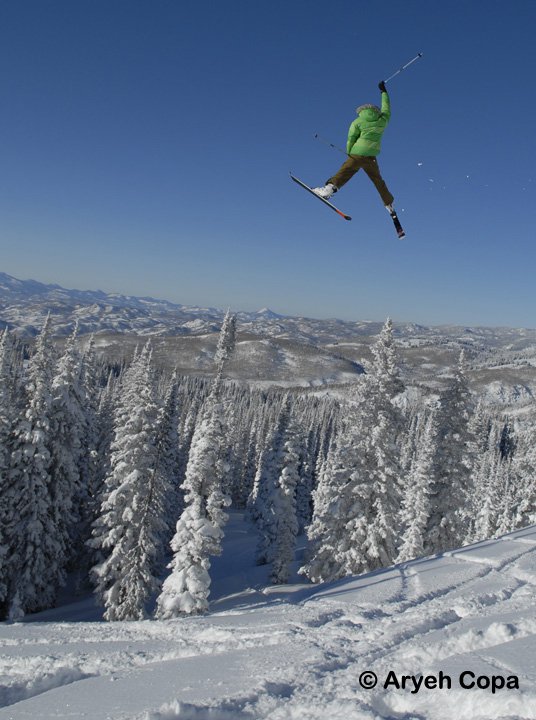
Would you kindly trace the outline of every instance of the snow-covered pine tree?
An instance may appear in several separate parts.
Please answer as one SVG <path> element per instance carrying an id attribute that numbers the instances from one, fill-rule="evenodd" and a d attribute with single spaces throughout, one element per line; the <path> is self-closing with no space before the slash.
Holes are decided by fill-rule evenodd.
<path id="1" fill-rule="evenodd" d="M 157 572 L 161 562 L 161 540 L 165 525 L 164 521 L 167 490 L 165 479 L 159 474 L 155 431 L 158 409 L 154 395 L 154 381 L 151 365 L 152 351 L 148 342 L 141 353 L 137 354 L 123 378 L 121 395 L 115 418 L 115 436 L 112 444 L 111 471 L 106 481 L 101 517 L 94 524 L 92 546 L 109 553 L 104 561 L 93 569 L 97 593 L 106 607 L 105 620 L 127 620 L 142 619 L 146 614 L 146 603 L 158 586 Z"/>
<path id="2" fill-rule="evenodd" d="M 499 459 L 497 464 L 495 478 L 496 493 L 499 499 L 497 511 L 497 523 L 496 534 L 499 536 L 513 531 L 518 528 L 517 521 L 517 512 L 521 499 L 518 495 L 512 460 L 507 454 L 503 456 L 500 444 L 498 445 Z"/>
<path id="3" fill-rule="evenodd" d="M 201 392 L 197 392 L 191 390 L 189 381 L 187 380 L 182 388 L 181 397 L 182 411 L 178 434 L 179 436 L 179 477 L 184 481 L 190 450 L 196 425 L 200 418 L 204 400 Z"/>
<path id="4" fill-rule="evenodd" d="M 345 426 L 341 416 L 339 403 L 331 407 L 329 414 L 329 419 L 324 418 L 319 429 L 319 440 L 314 463 L 314 479 L 311 497 L 311 520 L 307 527 L 314 521 L 315 515 L 315 493 L 319 486 L 323 478 L 329 477 L 329 471 L 326 476 L 325 470 L 330 468 L 331 466 L 338 440 L 342 427 Z"/>
<path id="5" fill-rule="evenodd" d="M 307 441 L 300 444 L 298 448 L 299 454 L 298 479 L 296 490 L 296 515 L 298 523 L 298 534 L 302 534 L 311 521 L 313 505 L 312 502 L 312 494 L 314 487 L 314 458 L 315 432 L 312 428 L 307 435 Z"/>
<path id="6" fill-rule="evenodd" d="M 402 541 L 396 562 L 402 562 L 423 556 L 428 543 L 425 535 L 430 515 L 429 490 L 431 478 L 433 474 L 436 450 L 437 427 L 435 423 L 435 412 L 433 409 L 427 418 L 420 442 L 415 449 L 406 482 L 405 494 L 403 498 L 399 522 L 402 528 Z"/>
<path id="7" fill-rule="evenodd" d="M 227 463 L 229 467 L 224 488 L 225 492 L 231 496 L 234 508 L 243 508 L 246 504 L 250 486 L 247 480 L 250 470 L 246 470 L 248 463 L 248 456 L 251 449 L 251 443 L 250 439 L 254 418 L 251 407 L 251 390 L 232 384 L 226 389 L 228 393 L 227 402 L 228 411 L 226 415 L 226 423 L 228 435 Z"/>
<path id="8" fill-rule="evenodd" d="M 425 424 L 426 424 L 426 411 L 422 407 L 418 410 L 412 406 L 409 411 L 407 419 L 407 425 L 408 429 L 405 441 L 402 445 L 400 453 L 400 464 L 404 479 L 408 476 L 415 459 L 416 452 L 421 442 Z M 406 494 L 406 488 L 403 488 L 403 494 Z"/>
<path id="9" fill-rule="evenodd" d="M 179 475 L 180 467 L 178 430 L 179 422 L 178 389 L 177 375 L 175 371 L 169 382 L 162 407 L 160 408 L 157 426 L 157 448 L 159 460 L 159 470 L 165 479 L 170 491 L 167 503 L 165 520 L 166 530 L 162 539 L 164 547 L 168 547 L 173 534 L 176 523 L 184 507 L 183 493 L 180 487 L 180 479 Z"/>
<path id="10" fill-rule="evenodd" d="M 222 414 L 221 419 L 224 424 L 223 432 L 227 438 L 227 442 L 221 444 L 220 449 L 219 467 L 220 477 L 220 491 L 222 495 L 230 499 L 233 485 L 232 474 L 234 463 L 234 452 L 240 441 L 236 436 L 237 422 L 237 407 L 232 397 L 225 401 L 225 410 L 221 407 Z M 235 350 L 236 344 L 236 316 L 228 309 L 223 322 L 219 337 L 215 355 L 216 375 L 210 394 L 221 404 L 225 393 L 222 381 L 228 364 Z"/>
<path id="11" fill-rule="evenodd" d="M 436 417 L 438 425 L 438 448 L 434 478 L 430 491 L 431 513 L 427 534 L 430 544 L 429 552 L 440 552 L 460 546 L 470 538 L 471 530 L 471 519 L 472 471 L 473 459 L 471 451 L 474 441 L 474 437 L 471 431 L 470 420 L 473 408 L 472 401 L 465 373 L 465 361 L 463 350 L 460 355 L 458 364 L 447 388 L 441 395 Z"/>
<path id="12" fill-rule="evenodd" d="M 96 441 L 95 475 L 91 478 L 90 493 L 91 503 L 96 513 L 100 511 L 102 496 L 105 491 L 104 483 L 110 472 L 111 448 L 114 437 L 114 427 L 116 407 L 118 406 L 121 389 L 121 377 L 117 378 L 113 370 L 109 370 L 105 387 L 99 396 L 96 419 L 97 434 Z"/>
<path id="13" fill-rule="evenodd" d="M 7 327 L 0 334 L 0 362 L 1 384 L 0 388 L 1 400 L 5 409 L 4 411 L 11 420 L 15 417 L 18 411 L 25 407 L 26 399 L 25 389 L 22 385 L 23 363 L 23 352 L 20 343 Z"/>
<path id="14" fill-rule="evenodd" d="M 475 542 L 495 536 L 497 524 L 498 499 L 496 495 L 496 486 L 495 481 L 497 466 L 500 458 L 498 450 L 499 432 L 498 426 L 485 411 L 482 403 L 478 403 L 470 423 L 470 427 L 473 437 L 471 454 L 473 458 L 472 469 L 471 494 L 469 498 L 471 505 L 471 528 L 468 541 Z"/>
<path id="15" fill-rule="evenodd" d="M 100 433 L 99 428 L 99 406 L 101 393 L 100 370 L 95 349 L 95 338 L 91 336 L 81 358 L 81 372 L 80 376 L 82 392 L 85 402 L 85 433 L 82 444 L 82 451 L 80 468 L 82 496 L 78 504 L 82 510 L 82 523 L 86 527 L 88 512 L 92 506 L 99 482 L 100 463 L 98 454 Z"/>
<path id="16" fill-rule="evenodd" d="M 290 573 L 290 565 L 294 559 L 296 540 L 299 528 L 297 519 L 296 496 L 296 489 L 300 479 L 299 472 L 300 456 L 302 449 L 296 426 L 291 419 L 287 428 L 282 457 L 282 465 L 274 494 L 275 544 L 274 551 L 268 554 L 273 554 L 272 569 L 270 578 L 273 583 L 284 583 L 288 581 Z"/>
<path id="17" fill-rule="evenodd" d="M 361 437 L 357 411 L 354 406 L 348 405 L 336 439 L 332 441 L 321 467 L 317 486 L 313 493 L 313 519 L 306 531 L 312 546 L 307 562 L 299 571 L 313 582 L 323 582 L 338 579 L 348 574 L 345 559 L 342 555 L 357 537 L 355 523 L 361 522 L 361 534 L 354 550 L 359 553 L 358 564 L 363 566 L 366 561 L 360 553 L 366 538 L 368 519 L 366 515 L 370 493 L 365 482 L 355 482 L 363 476 L 362 458 L 360 454 Z M 350 538 L 350 525 L 354 523 L 352 538 Z"/>
<path id="18" fill-rule="evenodd" d="M 164 619 L 205 612 L 208 608 L 208 598 L 210 591 L 210 557 L 221 555 L 221 545 L 228 516 L 224 509 L 231 504 L 230 497 L 223 492 L 223 480 L 226 474 L 225 447 L 226 442 L 221 398 L 223 371 L 234 349 L 235 322 L 228 313 L 221 330 L 216 357 L 216 377 L 213 383 L 212 390 L 193 435 L 183 484 L 185 508 L 177 523 L 171 546 L 174 555 L 170 565 L 171 572 L 165 581 L 157 601 L 156 618 Z"/>
<path id="19" fill-rule="evenodd" d="M 8 567 L 6 562 L 8 553 L 4 531 L 9 515 L 8 508 L 6 507 L 8 480 L 7 474 L 9 466 L 10 454 L 9 440 L 12 428 L 13 417 L 11 401 L 10 382 L 11 348 L 11 339 L 7 328 L 5 328 L 0 337 L 0 609 L 4 602 L 7 592 Z M 0 611 L 0 617 L 4 614 Z"/>
<path id="20" fill-rule="evenodd" d="M 50 478 L 49 491 L 57 541 L 62 549 L 62 561 L 55 564 L 56 577 L 54 581 L 59 587 L 65 582 L 65 570 L 68 560 L 73 558 L 73 551 L 80 549 L 80 543 L 72 543 L 73 538 L 76 534 L 75 530 L 80 524 L 80 513 L 74 503 L 81 497 L 81 483 L 80 470 L 83 440 L 86 435 L 86 419 L 85 410 L 86 400 L 81 384 L 81 359 L 76 347 L 77 326 L 68 340 L 52 381 L 52 394 L 49 413 L 50 432 L 47 444 L 50 455 Z"/>
<path id="21" fill-rule="evenodd" d="M 218 340 L 214 361 L 216 368 L 216 381 L 219 382 L 223 376 L 225 366 L 234 351 L 236 342 L 236 316 L 228 309 L 224 319 Z"/>
<path id="22" fill-rule="evenodd" d="M 512 421 L 508 418 L 506 418 L 500 435 L 499 444 L 499 450 L 502 460 L 508 460 L 513 458 L 516 448 L 516 442 L 514 428 Z"/>
<path id="23" fill-rule="evenodd" d="M 224 440 L 221 405 L 216 397 L 210 397 L 203 416 L 196 428 L 192 441 L 185 479 L 183 484 L 185 508 L 177 523 L 171 546 L 174 556 L 170 565 L 171 573 L 165 581 L 157 603 L 156 616 L 162 620 L 184 614 L 203 613 L 208 607 L 208 597 L 210 590 L 210 557 L 220 555 L 223 530 L 227 517 L 223 509 L 231 502 L 221 491 L 222 462 L 220 456 L 221 447 Z"/>
<path id="24" fill-rule="evenodd" d="M 323 465 L 327 458 L 338 431 L 338 421 L 340 418 L 340 407 L 338 403 L 330 403 L 323 415 L 318 432 L 318 439 L 317 446 L 314 453 L 314 474 L 316 479 L 319 479 Z"/>
<path id="25" fill-rule="evenodd" d="M 254 455 L 257 459 L 252 488 L 247 501 L 247 513 L 250 520 L 255 523 L 260 522 L 260 517 L 263 511 L 264 501 L 260 494 L 265 494 L 269 485 L 273 483 L 274 475 L 273 469 L 275 460 L 273 452 L 271 448 L 272 442 L 277 434 L 277 427 L 282 419 L 281 411 L 284 399 L 277 398 L 271 398 L 272 402 L 268 405 L 266 401 L 260 409 L 256 425 L 256 447 Z M 265 560 L 261 560 L 260 564 L 264 564 Z M 277 447 L 281 449 L 282 444 Z"/>
<path id="26" fill-rule="evenodd" d="M 536 523 L 536 422 L 533 418 L 526 426 L 523 431 L 518 433 L 518 438 L 515 455 L 512 461 L 520 501 L 517 509 L 515 522 L 517 528 Z"/>
<path id="27" fill-rule="evenodd" d="M 57 527 L 53 521 L 54 511 L 50 489 L 50 455 L 48 444 L 50 431 L 51 371 L 54 366 L 53 352 L 49 342 L 50 327 L 50 315 L 36 341 L 34 352 L 27 365 L 27 392 L 28 404 L 23 414 L 15 420 L 12 438 L 10 466 L 5 497 L 7 512 L 4 529 L 5 539 L 9 554 L 7 601 L 8 615 L 13 620 L 19 619 L 24 613 L 33 612 L 50 607 L 55 601 L 59 568 L 64 561 L 64 550 L 57 534 Z"/>
<path id="28" fill-rule="evenodd" d="M 487 450 L 479 460 L 478 466 L 474 478 L 476 490 L 473 505 L 474 517 L 472 541 L 476 542 L 494 537 L 497 525 L 498 499 L 495 494 L 494 478 L 496 474 L 498 460 L 497 455 L 491 450 Z"/>
<path id="29" fill-rule="evenodd" d="M 76 571 L 76 587 L 79 592 L 82 587 L 85 589 L 91 584 L 89 575 L 91 567 L 101 561 L 103 557 L 94 557 L 87 544 L 91 536 L 91 529 L 100 509 L 100 500 L 99 495 L 103 480 L 107 473 L 102 468 L 109 460 L 109 453 L 113 424 L 113 419 L 108 424 L 99 422 L 99 404 L 101 397 L 101 368 L 97 359 L 94 336 L 90 336 L 88 343 L 80 358 L 80 390 L 83 403 L 83 413 L 84 419 L 79 462 L 79 485 L 73 499 L 73 514 L 74 522 L 70 534 L 74 562 L 67 568 Z M 101 435 L 105 428 L 109 428 L 110 439 L 104 448 L 99 447 Z"/>
<path id="30" fill-rule="evenodd" d="M 388 318 L 373 349 L 373 371 L 360 380 L 357 399 L 345 408 L 343 424 L 334 449 L 324 466 L 319 484 L 314 494 L 313 521 L 307 533 L 312 543 L 312 552 L 308 562 L 300 571 L 314 582 L 332 580 L 351 574 L 355 574 L 391 564 L 396 558 L 396 523 L 400 497 L 400 469 L 398 448 L 403 440 L 403 417 L 394 399 L 404 390 L 397 369 L 391 322 Z"/>
<path id="31" fill-rule="evenodd" d="M 238 484 L 235 488 L 235 497 L 232 499 L 236 507 L 243 508 L 247 507 L 248 503 L 248 499 L 252 491 L 256 472 L 259 417 L 255 412 L 257 404 L 250 410 L 251 414 L 247 426 L 244 430 L 245 434 L 245 448 L 242 467 Z"/>
<path id="32" fill-rule="evenodd" d="M 10 382 L 11 372 L 11 339 L 7 328 L 0 334 L 0 487 L 4 489 L 9 461 L 9 439 L 12 427 L 13 417 L 11 390 Z"/>
<path id="33" fill-rule="evenodd" d="M 368 472 L 372 493 L 372 518 L 366 542 L 366 553 L 369 560 L 369 569 L 386 566 L 393 563 L 396 557 L 397 535 L 397 521 L 400 502 L 401 482 L 400 449 L 405 442 L 403 414 L 394 400 L 403 392 L 404 387 L 399 375 L 392 321 L 388 318 L 373 349 L 373 371 L 365 385 L 364 408 L 365 412 L 364 425 L 371 430 L 364 434 L 364 453 L 368 460 Z"/>
<path id="34" fill-rule="evenodd" d="M 276 552 L 277 530 L 276 498 L 279 492 L 278 488 L 280 475 L 284 462 L 285 447 L 290 421 L 290 402 L 287 396 L 283 403 L 276 423 L 269 435 L 264 449 L 261 456 L 255 479 L 253 505 L 251 514 L 259 532 L 259 538 L 256 554 L 257 565 L 271 564 L 274 560 Z"/>

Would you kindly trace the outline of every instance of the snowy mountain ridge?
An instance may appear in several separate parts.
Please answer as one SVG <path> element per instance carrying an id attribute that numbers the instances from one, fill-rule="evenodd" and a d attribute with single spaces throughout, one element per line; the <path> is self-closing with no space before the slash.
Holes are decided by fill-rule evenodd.
<path id="1" fill-rule="evenodd" d="M 216 340 L 225 312 L 216 308 L 187 306 L 147 297 L 142 298 L 98 291 L 68 290 L 57 285 L 48 285 L 32 280 L 22 281 L 0 272 L 0 326 L 7 325 L 21 337 L 30 339 L 37 335 L 50 311 L 52 331 L 61 338 L 70 335 L 77 321 L 80 334 L 94 333 L 100 351 L 118 359 L 133 351 L 143 337 L 154 337 L 155 355 L 162 363 L 178 368 L 183 374 L 211 374 Z M 305 386 L 311 387 L 355 381 L 370 359 L 370 346 L 384 322 L 368 321 L 350 321 L 283 316 L 268 308 L 263 308 L 257 312 L 237 312 L 239 339 L 236 356 L 230 369 L 230 376 L 238 380 L 264 385 Z M 456 363 L 461 349 L 465 352 L 471 384 L 487 403 L 520 407 L 533 403 L 536 392 L 536 329 L 442 326 L 428 327 L 414 323 L 394 323 L 394 333 L 402 360 L 402 372 L 406 383 L 433 389 L 440 385 Z"/>
<path id="2" fill-rule="evenodd" d="M 88 290 L 69 290 L 55 284 L 46 284 L 33 280 L 19 280 L 0 271 L 0 321 L 23 334 L 37 334 L 47 313 L 52 314 L 52 328 L 57 335 L 70 334 L 77 319 L 82 333 L 89 332 L 101 333 L 115 331 L 149 334 L 201 334 L 214 331 L 214 326 L 220 325 L 226 310 L 210 307 L 189 306 L 149 297 L 140 297 Z M 267 307 L 254 312 L 237 311 L 237 316 L 243 331 L 322 344 L 343 342 L 356 338 L 378 335 L 384 321 L 351 321 L 284 316 Z M 425 326 L 414 323 L 395 323 L 395 334 L 411 346 L 430 337 L 442 338 L 444 342 L 452 340 L 476 349 L 501 346 L 506 350 L 536 349 L 536 329 L 493 327 Z"/>

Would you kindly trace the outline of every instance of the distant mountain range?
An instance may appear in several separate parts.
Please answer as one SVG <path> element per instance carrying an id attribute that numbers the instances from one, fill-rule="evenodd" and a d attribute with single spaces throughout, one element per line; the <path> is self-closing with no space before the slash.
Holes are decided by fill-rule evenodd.
<path id="1" fill-rule="evenodd" d="M 153 336 L 156 356 L 184 372 L 211 373 L 213 350 L 225 311 L 217 308 L 188 306 L 158 299 L 87 290 L 73 290 L 32 280 L 21 280 L 0 272 L 0 327 L 7 326 L 21 337 L 30 339 L 38 333 L 46 316 L 50 312 L 54 335 L 61 338 L 71 333 L 77 321 L 80 335 L 95 334 L 99 348 L 118 355 L 132 351 L 142 337 Z M 283 316 L 264 308 L 256 312 L 237 312 L 239 339 L 236 356 L 231 371 L 236 378 L 259 384 L 276 384 L 313 386 L 344 383 L 360 374 L 370 359 L 370 345 L 383 326 L 383 321 L 349 321 Z M 465 350 L 470 376 L 476 390 L 491 402 L 519 405 L 531 404 L 536 390 L 536 329 L 444 326 L 430 327 L 409 323 L 394 323 L 395 335 L 401 351 L 402 369 L 405 379 L 416 386 L 434 388 L 449 374 L 461 351 Z"/>

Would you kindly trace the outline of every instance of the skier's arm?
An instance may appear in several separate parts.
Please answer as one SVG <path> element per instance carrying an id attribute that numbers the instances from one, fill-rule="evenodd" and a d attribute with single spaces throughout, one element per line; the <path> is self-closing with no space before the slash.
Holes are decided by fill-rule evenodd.
<path id="1" fill-rule="evenodd" d="M 347 154 L 350 154 L 351 149 L 359 137 L 360 135 L 360 130 L 358 125 L 357 120 L 354 120 L 350 126 L 349 130 L 348 135 L 346 150 Z"/>
<path id="2" fill-rule="evenodd" d="M 388 122 L 391 116 L 390 102 L 388 92 L 384 91 L 381 96 L 381 112 Z"/>

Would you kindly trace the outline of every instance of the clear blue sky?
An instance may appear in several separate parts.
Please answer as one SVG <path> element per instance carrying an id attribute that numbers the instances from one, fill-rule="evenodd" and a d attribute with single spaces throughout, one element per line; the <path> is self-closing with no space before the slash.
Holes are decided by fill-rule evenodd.
<path id="1" fill-rule="evenodd" d="M 160 297 L 183 303 L 253 310 L 267 305 L 280 313 L 324 317 L 446 323 L 536 327 L 535 134 L 536 3 L 531 0 L 368 1 L 270 0 L 19 0 L 0 4 L 0 270 L 19 277 L 77 287 Z M 316 131 L 342 147 L 357 104 L 380 101 L 377 83 L 421 51 L 425 56 L 389 84 L 393 113 L 379 160 L 408 236 L 401 242 L 369 179 L 361 172 L 336 197 L 338 205 L 355 219 L 347 223 L 288 180 L 289 169 L 311 184 L 321 184 L 345 158 L 312 138 Z"/>

